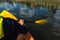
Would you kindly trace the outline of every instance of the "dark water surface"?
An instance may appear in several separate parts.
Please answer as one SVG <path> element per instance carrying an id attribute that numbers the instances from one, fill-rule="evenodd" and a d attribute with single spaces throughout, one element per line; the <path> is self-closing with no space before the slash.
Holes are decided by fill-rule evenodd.
<path id="1" fill-rule="evenodd" d="M 24 19 L 27 26 L 27 27 L 35 39 L 36 40 L 60 40 L 60 30 L 59 32 L 60 28 L 60 9 L 57 9 L 55 14 L 51 13 L 47 7 L 43 7 L 43 6 L 38 7 L 38 6 L 34 8 L 30 8 L 32 7 L 25 5 L 27 4 L 17 3 L 12 3 L 14 4 L 10 3 L 5 2 L 1 3 L 0 4 L 0 12 L 5 9 L 6 10 L 7 10 L 17 17 L 19 20 L 20 18 Z M 40 25 L 42 24 L 35 24 L 34 21 L 39 19 L 48 19 L 48 23 L 46 24 Z M 56 32 L 55 33 L 55 31 L 56 31 Z"/>

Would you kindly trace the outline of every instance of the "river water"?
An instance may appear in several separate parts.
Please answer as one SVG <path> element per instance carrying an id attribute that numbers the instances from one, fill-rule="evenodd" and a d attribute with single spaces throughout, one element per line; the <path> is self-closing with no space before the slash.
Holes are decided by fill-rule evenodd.
<path id="1" fill-rule="evenodd" d="M 17 18 L 20 19 L 20 18 L 24 19 L 25 21 L 27 21 L 26 25 L 27 24 L 27 26 L 30 32 L 30 31 L 34 38 L 35 38 L 35 40 L 46 40 L 49 39 L 49 40 L 57 40 L 57 39 L 59 40 L 60 37 L 59 38 L 55 37 L 54 35 L 56 35 L 56 36 L 60 36 L 60 34 L 58 34 L 58 33 L 55 32 L 51 34 L 50 30 L 49 30 L 53 25 L 54 27 L 57 26 L 58 24 L 60 24 L 60 9 L 58 9 L 56 10 L 56 13 L 51 13 L 47 7 L 43 7 L 43 6 L 41 6 L 39 7 L 37 6 L 38 7 L 32 8 L 30 6 L 27 6 L 26 4 L 23 4 L 23 3 L 14 3 L 12 4 L 12 3 L 7 3 L 7 2 L 0 3 L 0 13 L 2 10 L 7 10 L 12 13 L 12 14 L 15 15 Z M 43 25 L 41 25 L 39 24 L 39 25 L 34 24 L 34 21 L 39 19 L 49 19 L 48 21 L 50 22 L 48 24 L 43 24 Z M 60 25 L 58 26 L 58 29 Z M 54 18 L 52 19 L 52 17 Z M 54 34 L 53 36 L 52 34 Z M 55 33 L 57 33 L 55 34 Z M 59 30 L 60 30 L 60 29 Z M 59 31 L 60 32 L 60 31 Z M 53 37 L 53 38 L 52 38 Z M 55 39 L 56 38 L 56 39 Z"/>

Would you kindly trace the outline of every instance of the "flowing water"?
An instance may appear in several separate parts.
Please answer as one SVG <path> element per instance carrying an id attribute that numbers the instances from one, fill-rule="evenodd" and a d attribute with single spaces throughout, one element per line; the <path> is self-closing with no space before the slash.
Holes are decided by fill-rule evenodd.
<path id="1" fill-rule="evenodd" d="M 13 3 L 13 4 L 5 2 L 1 2 L 3 3 L 0 3 L 0 12 L 5 9 L 6 10 L 7 10 L 17 17 L 19 20 L 21 18 L 25 20 L 28 28 L 31 33 L 35 39 L 36 40 L 45 40 L 49 39 L 50 40 L 54 40 L 54 39 L 55 37 L 52 35 L 53 34 L 55 33 L 50 34 L 52 33 L 50 31 L 50 29 L 52 26 L 53 25 L 54 26 L 60 23 L 60 9 L 57 9 L 55 14 L 51 13 L 47 7 L 39 6 L 41 7 L 36 6 L 38 7 L 30 8 L 32 7 L 25 5 L 27 4 L 17 3 Z M 33 22 L 36 20 L 38 20 L 39 18 L 40 20 L 43 19 L 48 19 L 49 24 L 48 22 L 48 24 L 44 24 L 42 25 L 40 24 L 38 25 Z M 57 35 L 58 37 L 58 34 L 56 34 L 54 35 Z M 52 18 L 53 16 L 53 20 Z M 54 37 L 53 39 L 52 36 L 53 37 Z M 60 35 L 60 34 L 59 33 L 59 35 Z M 59 38 L 60 38 L 60 37 L 59 37 Z"/>

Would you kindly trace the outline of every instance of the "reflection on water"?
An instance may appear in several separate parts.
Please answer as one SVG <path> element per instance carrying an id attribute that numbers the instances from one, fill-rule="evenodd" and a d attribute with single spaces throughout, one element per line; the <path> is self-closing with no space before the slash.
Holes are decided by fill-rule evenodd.
<path id="1" fill-rule="evenodd" d="M 60 9 L 57 9 L 56 11 L 55 18 L 57 21 L 60 21 Z"/>
<path id="2" fill-rule="evenodd" d="M 27 23 L 29 22 L 25 23 L 28 25 L 26 26 L 30 26 L 29 29 L 31 33 L 35 38 L 37 40 L 41 40 L 39 39 L 45 40 L 46 38 L 52 40 L 53 39 L 54 40 L 55 36 L 51 34 L 51 31 L 53 28 L 52 34 L 53 33 L 53 34 L 57 32 L 53 32 L 54 31 L 54 28 L 53 27 L 56 25 L 57 25 L 60 20 L 60 9 L 58 9 L 56 10 L 56 14 L 51 13 L 47 7 L 41 7 L 43 6 L 38 7 L 38 6 L 34 8 L 30 8 L 32 7 L 26 5 L 26 4 L 19 3 L 15 3 L 11 4 L 12 3 L 2 2 L 4 3 L 0 3 L 0 12 L 5 9 L 6 10 L 10 11 L 13 15 L 15 15 L 18 19 L 23 18 L 23 19 L 31 22 L 32 21 L 34 21 L 40 19 L 48 19 L 49 23 L 45 25 L 37 25 L 33 23 Z M 58 29 L 60 25 L 59 25 L 57 29 Z M 53 20 L 52 18 L 53 16 Z M 53 10 L 52 9 L 52 11 L 53 11 Z M 52 25 L 53 23 L 53 26 Z M 59 28 L 59 30 L 60 30 L 60 29 Z M 33 30 L 33 31 L 32 32 L 32 30 Z M 56 35 L 57 35 L 58 34 L 56 34 Z M 52 37 L 54 38 L 51 38 Z M 52 27 L 52 28 L 51 28 L 51 27 Z"/>
<path id="3" fill-rule="evenodd" d="M 9 11 L 18 18 L 22 17 L 27 19 L 31 18 L 33 19 L 31 20 L 36 19 L 38 19 L 44 16 L 44 17 L 48 15 L 49 15 L 49 13 L 48 8 L 42 7 L 38 7 L 32 8 L 28 6 L 25 4 L 20 3 L 16 3 L 10 4 L 12 3 L 3 2 L 5 3 L 0 3 L 0 11 L 4 9 L 8 10 Z M 33 17 L 34 18 L 32 18 L 32 17 Z"/>

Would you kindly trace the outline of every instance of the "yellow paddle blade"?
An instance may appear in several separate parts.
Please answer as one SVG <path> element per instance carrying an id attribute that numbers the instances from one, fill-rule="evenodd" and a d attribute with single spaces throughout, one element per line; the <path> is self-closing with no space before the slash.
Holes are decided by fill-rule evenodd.
<path id="1" fill-rule="evenodd" d="M 42 20 L 36 20 L 35 23 L 38 24 L 46 24 L 48 21 L 44 19 L 40 19 Z"/>
<path id="2" fill-rule="evenodd" d="M 3 10 L 0 15 L 6 18 L 11 18 L 15 20 L 17 20 L 17 18 L 11 13 L 6 10 Z"/>
<path id="3" fill-rule="evenodd" d="M 0 18 L 0 39 L 4 37 L 3 27 L 2 23 L 3 25 L 3 18 Z"/>

